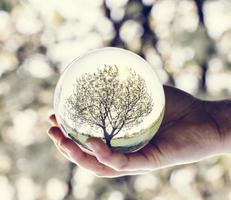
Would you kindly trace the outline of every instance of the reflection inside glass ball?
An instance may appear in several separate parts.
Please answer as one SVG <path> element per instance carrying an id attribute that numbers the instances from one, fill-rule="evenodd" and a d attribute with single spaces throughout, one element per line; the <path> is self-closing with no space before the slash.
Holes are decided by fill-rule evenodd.
<path id="1" fill-rule="evenodd" d="M 146 61 L 137 55 L 129 51 L 117 48 L 109 47 L 95 50 L 73 61 L 65 70 L 61 76 L 56 87 L 54 102 L 54 108 L 57 120 L 63 132 L 79 144 L 86 148 L 85 142 L 90 137 L 99 137 L 111 148 L 125 153 L 136 151 L 147 144 L 157 131 L 161 123 L 164 112 L 164 104 L 165 102 L 163 88 L 158 79 L 154 71 Z"/>

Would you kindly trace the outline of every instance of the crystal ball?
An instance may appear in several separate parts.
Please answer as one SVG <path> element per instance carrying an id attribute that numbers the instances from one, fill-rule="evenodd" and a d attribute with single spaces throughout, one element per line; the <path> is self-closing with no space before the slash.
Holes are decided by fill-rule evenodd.
<path id="1" fill-rule="evenodd" d="M 109 47 L 93 50 L 77 58 L 68 65 L 61 75 L 56 85 L 54 97 L 54 109 L 58 124 L 65 135 L 69 137 L 84 149 L 89 150 L 86 144 L 86 140 L 90 137 L 94 137 L 102 139 L 111 149 L 125 153 L 134 152 L 148 144 L 158 130 L 163 119 L 165 104 L 165 98 L 162 84 L 158 78 L 154 69 L 148 62 L 138 55 L 130 51 L 119 48 Z"/>

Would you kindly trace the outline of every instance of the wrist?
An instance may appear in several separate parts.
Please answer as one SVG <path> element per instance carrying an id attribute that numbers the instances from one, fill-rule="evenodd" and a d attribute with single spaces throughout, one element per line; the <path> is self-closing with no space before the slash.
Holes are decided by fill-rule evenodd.
<path id="1" fill-rule="evenodd" d="M 203 103 L 205 110 L 209 115 L 213 124 L 214 130 L 219 136 L 218 138 L 219 138 L 217 142 L 218 144 L 219 152 L 224 153 L 231 153 L 231 101 L 227 100 L 222 100 L 224 101 L 203 101 Z"/>

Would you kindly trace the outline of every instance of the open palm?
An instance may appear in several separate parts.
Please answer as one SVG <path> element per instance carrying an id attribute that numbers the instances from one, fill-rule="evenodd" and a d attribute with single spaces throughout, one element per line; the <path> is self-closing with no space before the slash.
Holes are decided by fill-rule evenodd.
<path id="1" fill-rule="evenodd" d="M 89 170 L 98 176 L 103 177 L 115 177 L 127 175 L 133 175 L 145 173 L 161 168 L 171 166 L 198 161 L 206 157 L 220 153 L 220 142 L 222 138 L 222 134 L 220 134 L 219 129 L 213 117 L 207 112 L 203 101 L 196 98 L 176 88 L 165 86 L 166 108 L 164 118 L 160 129 L 150 142 L 145 147 L 138 151 L 133 153 L 125 154 L 113 151 L 100 139 L 92 138 L 88 139 L 87 145 L 91 149 L 93 154 L 79 146 L 70 139 L 64 136 L 58 125 L 54 114 L 49 117 L 54 126 L 49 129 L 49 135 L 55 143 L 57 147 L 63 154 L 66 158 L 80 166 Z"/>

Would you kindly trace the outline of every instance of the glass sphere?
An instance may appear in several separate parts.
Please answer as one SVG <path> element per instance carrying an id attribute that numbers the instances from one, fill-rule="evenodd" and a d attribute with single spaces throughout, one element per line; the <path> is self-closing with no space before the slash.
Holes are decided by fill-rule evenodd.
<path id="1" fill-rule="evenodd" d="M 54 110 L 56 115 L 57 121 L 63 132 L 81 146 L 88 149 L 87 145 L 84 144 L 89 137 L 94 137 L 101 138 L 111 149 L 126 153 L 137 151 L 146 145 L 153 137 L 159 128 L 164 115 L 165 99 L 163 88 L 153 68 L 141 57 L 127 50 L 111 47 L 107 47 L 92 51 L 74 60 L 63 72 L 56 86 L 54 98 Z"/>

